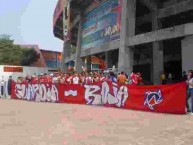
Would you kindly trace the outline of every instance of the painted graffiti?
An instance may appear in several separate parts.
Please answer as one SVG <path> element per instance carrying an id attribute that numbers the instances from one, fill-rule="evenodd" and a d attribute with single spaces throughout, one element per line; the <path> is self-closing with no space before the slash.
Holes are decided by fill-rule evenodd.
<path id="1" fill-rule="evenodd" d="M 110 85 L 106 82 L 103 82 L 101 86 L 101 87 L 97 85 L 85 85 L 85 99 L 87 102 L 87 104 L 98 105 L 108 104 L 111 105 L 116 105 L 118 107 L 122 107 L 126 101 L 128 97 L 128 88 L 125 86 L 121 86 L 120 88 L 117 84 L 113 83 L 114 84 Z"/>
<path id="2" fill-rule="evenodd" d="M 59 100 L 58 94 L 58 90 L 56 86 L 53 84 L 16 84 L 14 90 L 15 94 L 18 99 L 28 100 L 32 100 L 42 102 L 58 102 Z"/>
<path id="3" fill-rule="evenodd" d="M 73 91 L 75 90 L 68 90 L 70 91 L 65 91 L 64 94 L 64 96 L 75 96 L 73 97 L 77 96 L 77 92 L 78 94 L 77 90 Z"/>

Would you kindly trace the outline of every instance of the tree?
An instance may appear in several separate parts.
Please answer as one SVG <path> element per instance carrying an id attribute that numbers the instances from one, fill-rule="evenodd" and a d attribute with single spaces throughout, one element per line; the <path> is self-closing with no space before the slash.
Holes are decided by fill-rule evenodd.
<path id="1" fill-rule="evenodd" d="M 29 65 L 36 61 L 39 57 L 39 56 L 35 50 L 36 49 L 22 48 L 21 46 L 13 44 L 14 42 L 15 41 L 10 39 L 10 35 L 8 35 L 2 34 L 4 35 L 0 35 L 0 65 Z M 25 63 L 23 62 L 26 61 Z"/>
<path id="2" fill-rule="evenodd" d="M 20 64 L 24 66 L 28 66 L 32 64 L 37 61 L 38 58 L 40 58 L 40 56 L 34 48 L 30 49 L 23 50 L 23 56 L 21 61 Z"/>

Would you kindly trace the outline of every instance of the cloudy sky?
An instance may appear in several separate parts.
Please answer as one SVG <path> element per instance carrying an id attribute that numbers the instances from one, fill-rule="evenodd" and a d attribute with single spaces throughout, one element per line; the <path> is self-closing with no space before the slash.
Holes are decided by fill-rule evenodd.
<path id="1" fill-rule="evenodd" d="M 12 36 L 11 38 L 14 39 L 16 44 L 37 44 L 42 49 L 51 50 L 62 51 L 62 41 L 54 37 L 53 32 L 53 15 L 56 4 L 58 0 L 0 0 L 0 34 L 8 34 Z"/>

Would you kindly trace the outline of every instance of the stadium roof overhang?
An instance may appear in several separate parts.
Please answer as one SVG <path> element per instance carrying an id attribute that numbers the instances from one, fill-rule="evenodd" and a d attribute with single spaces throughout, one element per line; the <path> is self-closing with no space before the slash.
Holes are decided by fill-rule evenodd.
<path id="1" fill-rule="evenodd" d="M 71 1 L 70 6 L 70 20 L 73 24 L 73 22 L 77 15 L 81 14 L 79 13 L 84 13 L 85 9 L 93 2 L 96 0 L 59 0 L 55 9 L 53 19 L 53 30 L 54 36 L 62 40 L 63 40 L 64 36 L 63 38 L 63 15 L 64 7 L 64 3 L 68 1 Z"/>

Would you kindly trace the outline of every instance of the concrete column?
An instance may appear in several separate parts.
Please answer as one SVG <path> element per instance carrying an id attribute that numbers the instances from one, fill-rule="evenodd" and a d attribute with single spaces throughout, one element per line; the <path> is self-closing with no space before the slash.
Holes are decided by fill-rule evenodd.
<path id="1" fill-rule="evenodd" d="M 107 57 L 108 63 L 107 61 L 108 65 L 108 68 L 112 68 L 114 64 L 113 63 L 112 59 L 114 59 L 112 53 L 113 55 L 112 51 L 108 51 L 107 54 L 108 52 Z"/>
<path id="2" fill-rule="evenodd" d="M 163 72 L 164 70 L 164 66 L 163 51 L 163 41 L 158 41 L 160 42 L 153 42 L 153 64 L 152 68 L 153 70 L 152 79 L 154 84 L 159 84 L 161 83 L 160 76 Z M 158 23 L 157 12 L 153 12 L 152 15 L 152 26 L 153 30 L 155 30 L 159 29 L 160 25 L 159 21 Z"/>
<path id="3" fill-rule="evenodd" d="M 122 11 L 121 24 L 120 41 L 118 65 L 118 70 L 119 72 L 123 71 L 127 73 L 131 73 L 133 69 L 133 48 L 131 47 L 127 47 L 126 45 L 126 41 L 131 37 L 135 35 L 135 22 L 136 4 L 136 0 L 123 0 L 122 3 Z"/>
<path id="4" fill-rule="evenodd" d="M 87 56 L 87 69 L 89 73 L 91 70 L 91 56 L 89 56 L 91 55 Z"/>
<path id="5" fill-rule="evenodd" d="M 62 66 L 62 71 L 67 72 L 67 68 L 68 70 L 66 63 L 65 64 L 65 60 L 69 55 L 69 51 L 71 48 L 71 46 L 70 41 L 66 41 L 65 43 L 64 41 L 63 52 L 62 64 L 63 68 Z"/>
<path id="6" fill-rule="evenodd" d="M 83 61 L 81 57 L 80 58 L 81 52 L 81 46 L 82 32 L 83 31 L 82 28 L 82 21 L 80 18 L 78 29 L 78 34 L 77 45 L 75 57 L 75 67 L 77 72 L 82 72 L 83 70 L 82 71 Z"/>
<path id="7" fill-rule="evenodd" d="M 183 39 L 181 44 L 182 48 L 182 71 L 184 71 L 193 70 L 193 55 L 192 57 L 193 53 L 193 35 L 189 36 L 188 36 Z"/>

